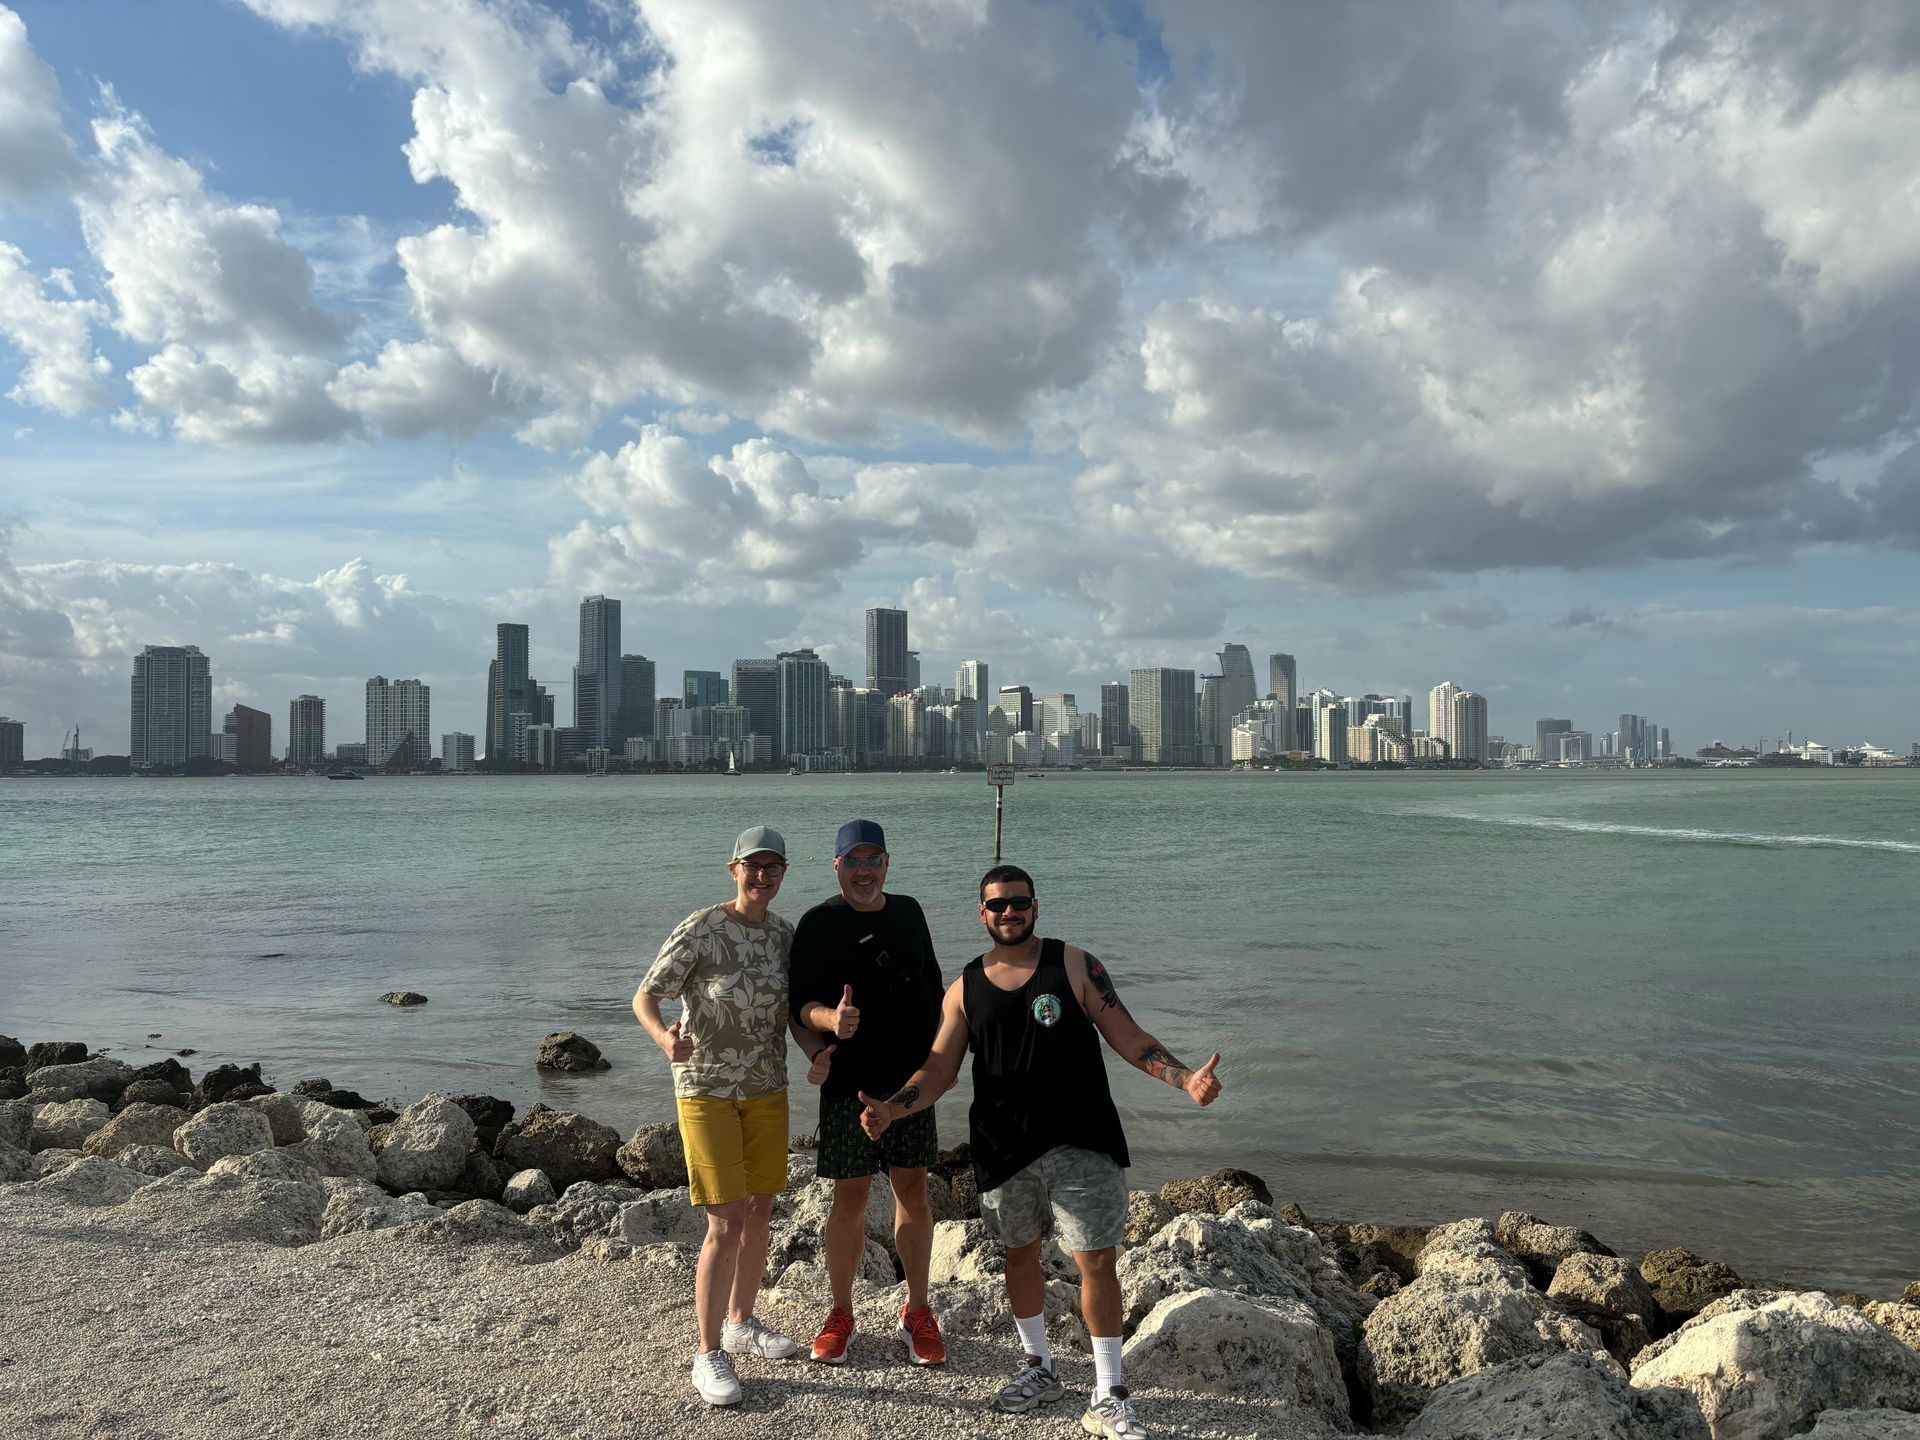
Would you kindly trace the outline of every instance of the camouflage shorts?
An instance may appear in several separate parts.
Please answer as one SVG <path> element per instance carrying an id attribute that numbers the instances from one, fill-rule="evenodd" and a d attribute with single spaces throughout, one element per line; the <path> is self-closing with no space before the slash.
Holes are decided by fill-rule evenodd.
<path id="1" fill-rule="evenodd" d="M 980 1195 L 981 1214 L 988 1230 L 1005 1248 L 1019 1249 L 1055 1232 L 1069 1251 L 1095 1251 L 1119 1246 L 1123 1241 L 1128 1200 L 1123 1169 L 1108 1155 L 1071 1146 L 1060 1146 L 1048 1151 L 999 1186 Z"/>
<path id="2" fill-rule="evenodd" d="M 930 1108 L 894 1122 L 877 1142 L 868 1138 L 859 1123 L 864 1106 L 855 1098 L 822 1096 L 816 1146 L 817 1176 L 829 1179 L 850 1179 L 874 1175 L 884 1169 L 926 1168 L 934 1162 L 939 1147 L 934 1110 Z"/>

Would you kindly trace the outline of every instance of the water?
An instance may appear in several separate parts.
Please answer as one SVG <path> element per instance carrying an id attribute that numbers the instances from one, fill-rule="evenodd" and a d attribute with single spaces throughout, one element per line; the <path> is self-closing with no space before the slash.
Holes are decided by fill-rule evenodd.
<path id="1" fill-rule="evenodd" d="M 1135 1015 L 1186 1061 L 1220 1050 L 1225 1097 L 1208 1110 L 1110 1059 L 1139 1185 L 1240 1164 L 1313 1213 L 1422 1224 L 1515 1207 L 1588 1228 L 1623 1251 L 1683 1243 L 1756 1276 L 1882 1290 L 1920 1276 L 1920 952 L 1911 913 L 1920 867 L 1920 771 L 1818 773 L 1090 775 L 1021 779 L 1008 798 L 1007 855 L 1037 873 L 1043 925 L 1103 957 Z M 258 1059 L 282 1086 L 309 1075 L 400 1101 L 437 1087 L 581 1109 L 623 1129 L 672 1114 L 667 1068 L 628 1010 L 637 978 L 677 919 L 730 893 L 724 859 L 735 832 L 763 819 L 787 833 L 795 861 L 777 908 L 792 918 L 829 890 L 832 831 L 857 813 L 883 820 L 896 858 L 890 884 L 923 900 L 948 977 L 981 946 L 973 889 L 992 852 L 991 792 L 973 775 L 430 780 L 0 781 L 0 1033 L 85 1040 L 137 1063 L 192 1045 L 195 1067 Z M 544 1077 L 530 1063 L 543 1034 L 571 1027 L 600 1043 L 615 1068 L 599 1076 Z M 415 1011 L 376 1003 L 403 987 L 432 997 Z M 948 1144 L 965 1131 L 961 1103 L 941 1109 Z"/>

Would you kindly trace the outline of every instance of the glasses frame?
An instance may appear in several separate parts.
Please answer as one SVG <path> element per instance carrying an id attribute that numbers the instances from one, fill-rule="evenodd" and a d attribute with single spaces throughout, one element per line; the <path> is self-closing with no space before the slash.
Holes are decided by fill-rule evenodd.
<path id="1" fill-rule="evenodd" d="M 740 866 L 743 874 L 757 875 L 763 878 L 782 876 L 789 867 L 790 862 L 783 860 L 771 863 L 760 863 L 741 858 L 731 863 Z"/>
<path id="2" fill-rule="evenodd" d="M 1016 914 L 1024 914 L 1031 910 L 1037 902 L 1037 897 L 1029 896 L 999 896 L 981 900 L 981 906 L 991 914 L 997 916 L 1010 911 Z"/>
<path id="3" fill-rule="evenodd" d="M 838 857 L 835 862 L 836 866 L 856 871 L 863 870 L 877 870 L 885 868 L 890 859 L 890 854 L 884 851 L 872 856 L 855 856 L 850 854 Z"/>

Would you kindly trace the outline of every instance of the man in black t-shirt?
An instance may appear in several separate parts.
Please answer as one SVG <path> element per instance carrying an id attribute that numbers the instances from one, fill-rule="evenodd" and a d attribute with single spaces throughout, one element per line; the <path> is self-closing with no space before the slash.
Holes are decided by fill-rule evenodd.
<path id="1" fill-rule="evenodd" d="M 944 1343 L 926 1297 L 933 1227 L 927 1194 L 927 1169 L 936 1157 L 938 1138 L 931 1106 L 877 1140 L 862 1131 L 860 1092 L 892 1094 L 925 1059 L 939 1026 L 943 984 L 924 913 L 914 898 L 884 890 L 889 861 L 883 827 L 868 819 L 843 824 L 836 837 L 834 865 L 842 893 L 810 909 L 796 926 L 790 969 L 790 1004 L 795 1020 L 822 1038 L 813 1053 L 830 1065 L 821 1093 L 816 1152 L 819 1176 L 836 1182 L 824 1239 L 833 1305 L 812 1347 L 811 1359 L 832 1364 L 845 1363 L 853 1330 L 852 1287 L 865 1247 L 865 1215 L 872 1176 L 886 1168 L 896 1202 L 895 1238 L 908 1292 L 895 1332 L 912 1364 L 935 1365 L 945 1361 Z"/>

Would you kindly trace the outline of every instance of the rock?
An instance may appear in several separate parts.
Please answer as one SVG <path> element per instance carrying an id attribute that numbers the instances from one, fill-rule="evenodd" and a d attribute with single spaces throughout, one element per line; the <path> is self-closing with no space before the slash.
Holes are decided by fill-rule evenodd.
<path id="1" fill-rule="evenodd" d="M 568 1187 L 553 1204 L 540 1207 L 528 1213 L 527 1221 L 550 1236 L 558 1244 L 571 1250 L 595 1238 L 623 1238 L 622 1210 L 637 1194 L 632 1188 L 581 1182 Z"/>
<path id="2" fill-rule="evenodd" d="M 1657 1302 L 1635 1265 L 1625 1259 L 1582 1252 L 1569 1255 L 1559 1264 L 1546 1292 L 1560 1307 L 1597 1330 L 1606 1342 L 1608 1352 L 1624 1366 L 1650 1342 L 1663 1321 Z"/>
<path id="3" fill-rule="evenodd" d="M 89 1136 L 106 1125 L 110 1118 L 108 1107 L 101 1101 L 90 1099 L 75 1099 L 35 1105 L 32 1110 L 32 1129 L 28 1148 L 35 1152 L 51 1149 L 81 1149 Z"/>
<path id="4" fill-rule="evenodd" d="M 323 1240 L 429 1220 L 439 1213 L 421 1197 L 391 1197 L 371 1183 L 337 1179 L 323 1181 L 325 1200 L 319 1238 Z"/>
<path id="5" fill-rule="evenodd" d="M 38 1181 L 36 1192 L 58 1195 L 70 1203 L 90 1207 L 96 1207 L 123 1204 L 140 1188 L 153 1182 L 153 1177 L 97 1156 L 89 1156 L 65 1166 L 52 1175 Z"/>
<path id="6" fill-rule="evenodd" d="M 72 1064 L 85 1061 L 88 1057 L 88 1049 L 83 1043 L 75 1041 L 54 1041 L 36 1043 L 27 1049 L 24 1068 L 29 1075 L 38 1069 L 47 1066 Z"/>
<path id="7" fill-rule="evenodd" d="M 482 1199 L 496 1204 L 500 1202 L 509 1173 L 487 1153 L 475 1149 L 466 1155 L 464 1165 L 452 1188 L 465 1199 Z"/>
<path id="8" fill-rule="evenodd" d="M 563 1071 L 575 1072 L 604 1070 L 610 1068 L 610 1063 L 603 1058 L 598 1046 L 573 1031 L 551 1033 L 543 1040 L 536 1061 L 537 1066 Z"/>
<path id="9" fill-rule="evenodd" d="M 1001 1336 L 1013 1334 L 1013 1319 L 1003 1280 L 981 1280 L 929 1285 L 928 1301 L 948 1336 Z M 1043 1307 L 1050 1344 L 1057 1352 L 1071 1350 L 1086 1354 L 1091 1349 L 1080 1310 L 1078 1287 L 1065 1280 L 1047 1280 Z M 827 1292 L 824 1268 L 796 1266 L 781 1278 L 781 1290 L 799 1290 L 825 1297 Z M 905 1297 L 904 1286 L 893 1286 L 890 1275 L 882 1287 L 889 1290 L 888 1313 L 896 1314 Z M 869 1258 L 876 1247 L 869 1243 Z"/>
<path id="10" fill-rule="evenodd" d="M 538 1103 L 502 1130 L 494 1155 L 513 1169 L 537 1168 L 543 1170 L 560 1190 L 581 1181 L 604 1182 L 619 1174 L 616 1157 L 622 1141 L 617 1131 L 582 1116 L 556 1111 Z"/>
<path id="11" fill-rule="evenodd" d="M 21 1150 L 29 1150 L 34 1126 L 33 1106 L 17 1101 L 0 1101 L 0 1143 Z"/>
<path id="12" fill-rule="evenodd" d="M 1270 1206 L 1272 1202 L 1271 1192 L 1261 1178 L 1243 1170 L 1227 1168 L 1206 1177 L 1173 1181 L 1162 1187 L 1161 1196 L 1175 1213 L 1199 1212 L 1221 1214 L 1245 1200 L 1251 1199 Z"/>
<path id="13" fill-rule="evenodd" d="M 1900 1303 L 1920 1305 L 1920 1281 L 1914 1281 L 1905 1286 L 1900 1297 Z"/>
<path id="14" fill-rule="evenodd" d="M 111 1104 L 134 1078 L 131 1068 L 119 1061 L 102 1056 L 73 1063 L 44 1065 L 33 1070 L 27 1077 L 29 1097 L 33 1102 L 79 1099 L 98 1099 Z"/>
<path id="15" fill-rule="evenodd" d="M 1424 1409 L 1402 1433 L 1404 1440 L 1657 1440 L 1708 1440 L 1709 1432 L 1692 1398 L 1669 1392 L 1635 1391 L 1617 1365 L 1604 1358 L 1579 1353 L 1513 1360 L 1452 1383 L 1435 1392 Z"/>
<path id="16" fill-rule="evenodd" d="M 173 1135 L 173 1146 L 203 1171 L 227 1155 L 244 1154 L 273 1148 L 272 1129 L 266 1117 L 240 1103 L 216 1102 L 202 1110 L 177 1128 Z"/>
<path id="17" fill-rule="evenodd" d="M 1306 1301 L 1338 1339 L 1355 1333 L 1377 1304 L 1373 1296 L 1362 1296 L 1334 1255 L 1311 1229 L 1284 1222 L 1267 1206 L 1247 1200 L 1226 1213 L 1222 1220 L 1243 1225 L 1298 1280 L 1308 1287 L 1312 1298 Z M 1349 1346 L 1340 1344 L 1343 1360 L 1348 1356 Z"/>
<path id="18" fill-rule="evenodd" d="M 515 1108 L 510 1102 L 496 1097 L 474 1094 L 452 1096 L 455 1104 L 461 1107 L 475 1123 L 475 1146 L 491 1154 L 500 1133 L 513 1119 Z"/>
<path id="19" fill-rule="evenodd" d="M 929 1212 L 936 1223 L 958 1221 L 966 1219 L 965 1207 L 955 1195 L 949 1182 L 941 1176 L 929 1172 L 926 1182 Z"/>
<path id="20" fill-rule="evenodd" d="M 1614 1254 L 1586 1231 L 1571 1227 L 1549 1225 L 1524 1212 L 1502 1212 L 1496 1223 L 1496 1237 L 1499 1244 L 1523 1263 L 1536 1283 L 1543 1288 L 1548 1284 L 1560 1263 L 1572 1254 L 1587 1253 L 1609 1256 Z"/>
<path id="21" fill-rule="evenodd" d="M 273 1088 L 261 1078 L 259 1062 L 246 1067 L 229 1064 L 222 1065 L 204 1075 L 193 1091 L 193 1108 L 199 1111 L 217 1103 L 237 1102 L 260 1095 L 273 1093 Z"/>
<path id="22" fill-rule="evenodd" d="M 462 1172 L 474 1135 L 474 1124 L 468 1114 L 444 1094 L 434 1093 L 407 1107 L 393 1123 L 378 1156 L 379 1183 L 396 1192 L 450 1188 Z"/>
<path id="23" fill-rule="evenodd" d="M 294 1101 L 309 1136 L 323 1132 L 338 1125 L 346 1125 L 363 1138 L 370 1132 L 373 1123 L 366 1109 L 331 1106 L 324 1101 L 307 1097 Z"/>
<path id="24" fill-rule="evenodd" d="M 1862 1312 L 1872 1321 L 1886 1330 L 1903 1343 L 1920 1353 L 1920 1306 L 1902 1303 L 1870 1302 Z"/>
<path id="25" fill-rule="evenodd" d="M 1172 1219 L 1175 1213 L 1173 1207 L 1157 1192 L 1137 1189 L 1129 1191 L 1125 1227 L 1125 1243 L 1127 1247 L 1137 1246 L 1150 1238 Z"/>
<path id="26" fill-rule="evenodd" d="M 380 1108 L 353 1090 L 327 1090 L 301 1098 L 337 1109 L 364 1113 Z"/>
<path id="27" fill-rule="evenodd" d="M 191 1096 L 193 1083 L 188 1069 L 171 1056 L 156 1062 L 138 1067 L 133 1071 L 131 1083 L 159 1082 L 167 1085 L 182 1097 Z"/>
<path id="28" fill-rule="evenodd" d="M 27 1150 L 0 1142 L 0 1184 L 24 1183 L 35 1180 L 38 1176 L 38 1170 L 33 1157 Z"/>
<path id="29" fill-rule="evenodd" d="M 1920 1440 L 1920 1415 L 1899 1411 L 1880 1409 L 1831 1409 L 1823 1412 L 1807 1435 L 1809 1440 Z"/>
<path id="30" fill-rule="evenodd" d="M 180 1111 L 184 1119 L 187 1097 L 163 1080 L 149 1079 L 139 1079 L 130 1083 L 117 1099 L 113 1107 L 117 1111 L 123 1110 L 135 1104 L 149 1104 L 173 1107 Z"/>
<path id="31" fill-rule="evenodd" d="M 85 1157 L 84 1152 L 78 1149 L 55 1147 L 37 1153 L 31 1156 L 37 1177 L 43 1178 L 51 1175 Z"/>
<path id="32" fill-rule="evenodd" d="M 116 1164 L 149 1176 L 159 1177 L 184 1169 L 190 1170 L 195 1167 L 169 1145 L 133 1144 L 121 1149 L 113 1159 Z"/>
<path id="33" fill-rule="evenodd" d="M 378 1176 L 378 1163 L 367 1143 L 366 1133 L 352 1116 L 357 1112 L 334 1110 L 322 1105 L 311 1105 L 311 1109 L 303 1109 L 302 1116 L 308 1137 L 287 1147 L 287 1151 L 314 1167 L 321 1176 L 372 1182 Z"/>
<path id="34" fill-rule="evenodd" d="M 18 1067 L 24 1070 L 28 1060 L 28 1049 L 12 1036 L 0 1035 L 0 1068 L 11 1068 Z"/>
<path id="35" fill-rule="evenodd" d="M 303 1184 L 247 1178 L 229 1173 L 202 1173 L 196 1170 L 182 1170 L 155 1180 L 139 1189 L 121 1213 L 145 1218 L 157 1228 L 195 1239 L 252 1241 L 282 1246 L 302 1246 L 319 1238 L 324 1197 L 318 1188 Z M 261 1118 L 236 1105 L 232 1108 L 265 1125 Z"/>
<path id="36" fill-rule="evenodd" d="M 1780 1440 L 1806 1431 L 1820 1412 L 1830 1409 L 1920 1408 L 1920 1356 L 1868 1319 L 1818 1293 L 1739 1292 L 1718 1313 L 1697 1315 L 1649 1357 L 1637 1360 L 1631 1381 L 1637 1389 L 1664 1387 L 1691 1392 L 1716 1440 Z"/>
<path id="37" fill-rule="evenodd" d="M 1358 1291 L 1377 1300 L 1384 1299 L 1404 1288 L 1404 1283 L 1392 1270 L 1378 1269 L 1357 1287 Z"/>
<path id="38" fill-rule="evenodd" d="M 500 1202 L 515 1213 L 525 1215 L 537 1206 L 553 1204 L 558 1198 L 548 1177 L 541 1170 L 529 1168 L 518 1171 L 505 1183 Z"/>
<path id="39" fill-rule="evenodd" d="M 1435 1229 L 1421 1253 L 1418 1278 L 1374 1308 L 1359 1344 L 1356 1374 L 1369 1399 L 1374 1424 L 1391 1429 L 1403 1425 L 1422 1409 L 1433 1390 L 1510 1360 L 1565 1351 L 1604 1354 L 1602 1338 L 1592 1329 L 1555 1308 L 1528 1284 L 1525 1268 L 1496 1242 L 1494 1226 L 1486 1220 L 1471 1220 Z"/>
<path id="40" fill-rule="evenodd" d="M 188 1119 L 183 1110 L 175 1106 L 137 1103 L 124 1109 L 87 1137 L 82 1147 L 86 1154 L 112 1159 L 131 1144 L 170 1148 L 174 1131 Z"/>
<path id="41" fill-rule="evenodd" d="M 250 1097 L 242 1102 L 267 1118 L 275 1146 L 288 1146 L 306 1138 L 306 1131 L 299 1103 L 289 1097 L 276 1093 Z"/>
<path id="42" fill-rule="evenodd" d="M 1004 1249 L 988 1233 L 982 1220 L 936 1222 L 930 1256 L 929 1283 L 963 1283 L 1003 1277 L 1005 1272 Z"/>
<path id="43" fill-rule="evenodd" d="M 682 1187 L 678 1189 L 634 1193 L 620 1211 L 620 1239 L 635 1249 L 666 1244 L 685 1244 L 697 1246 L 703 1241 L 707 1229 L 704 1212 L 691 1205 L 689 1189 Z M 884 1265 L 886 1279 L 891 1280 L 891 1265 Z"/>
<path id="44" fill-rule="evenodd" d="M 28 1093 L 24 1067 L 18 1066 L 0 1067 L 0 1102 L 21 1099 Z"/>
<path id="45" fill-rule="evenodd" d="M 312 1099 L 332 1092 L 333 1087 L 329 1079 L 321 1077 L 309 1077 L 294 1083 L 287 1093 L 298 1099 Z"/>
<path id="46" fill-rule="evenodd" d="M 427 1217 L 391 1227 L 386 1233 L 397 1241 L 465 1245 L 512 1245 L 526 1263 L 538 1263 L 557 1258 L 564 1252 L 505 1208 L 480 1198 L 461 1202 L 443 1211 L 431 1211 Z"/>
<path id="47" fill-rule="evenodd" d="M 1639 1271 L 1664 1312 L 1677 1321 L 1695 1316 L 1710 1303 L 1745 1287 L 1742 1279 L 1732 1268 L 1720 1262 L 1705 1260 L 1687 1249 L 1673 1248 L 1650 1252 L 1642 1260 Z"/>
<path id="48" fill-rule="evenodd" d="M 688 1186 L 689 1182 L 682 1138 L 676 1123 L 640 1125 L 615 1155 L 619 1169 L 641 1189 L 665 1189 Z"/>
<path id="49" fill-rule="evenodd" d="M 1288 1299 L 1266 1299 L 1207 1289 L 1167 1297 L 1154 1307 L 1122 1350 L 1129 1382 L 1232 1397 L 1277 1400 L 1313 1413 L 1340 1430 L 1350 1428 L 1349 1399 L 1332 1339 L 1307 1306 Z"/>
<path id="50" fill-rule="evenodd" d="M 280 1182 L 307 1186 L 317 1193 L 324 1193 L 323 1178 L 319 1171 L 303 1157 L 288 1149 L 270 1149 L 251 1153 L 230 1155 L 215 1161 L 209 1168 L 208 1174 L 229 1175 L 248 1180 Z"/>
<path id="51" fill-rule="evenodd" d="M 412 1007 L 428 1003 L 428 997 L 412 991 L 397 991 L 386 993 L 379 997 L 381 1002 L 398 1007 Z"/>
<path id="52" fill-rule="evenodd" d="M 1378 1272 L 1387 1271 L 1403 1282 L 1411 1282 L 1418 1274 L 1418 1257 L 1428 1242 L 1431 1231 L 1423 1227 L 1385 1226 L 1354 1222 L 1318 1222 L 1309 1227 L 1337 1252 L 1344 1266 L 1357 1282 L 1364 1282 Z"/>

